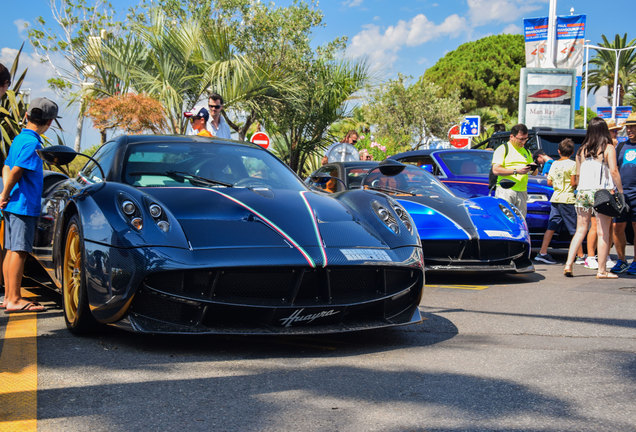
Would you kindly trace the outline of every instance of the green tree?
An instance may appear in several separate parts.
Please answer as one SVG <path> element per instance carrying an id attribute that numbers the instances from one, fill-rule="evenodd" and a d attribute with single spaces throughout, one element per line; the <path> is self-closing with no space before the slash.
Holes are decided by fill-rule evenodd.
<path id="1" fill-rule="evenodd" d="M 20 93 L 20 89 L 28 70 L 26 68 L 22 73 L 18 74 L 19 61 L 23 46 L 22 45 L 13 61 L 9 71 L 11 75 L 11 87 L 1 99 L 0 112 L 0 137 L 2 157 L 3 162 L 6 157 L 13 139 L 21 132 L 21 122 L 26 113 L 27 107 L 22 94 Z"/>
<path id="2" fill-rule="evenodd" d="M 617 57 L 615 51 L 597 50 L 596 54 L 590 61 L 590 68 L 587 78 L 590 91 L 596 93 L 601 87 L 608 87 L 608 100 L 613 101 L 614 82 L 616 70 L 616 61 Z M 620 89 L 618 96 L 618 106 L 622 105 L 625 92 L 636 83 L 636 48 L 630 49 L 620 52 L 618 64 L 618 82 Z M 625 48 L 636 45 L 636 39 L 627 42 L 627 33 L 622 36 L 616 34 L 613 42 L 610 42 L 605 35 L 602 35 L 603 42 L 599 43 L 598 46 L 614 49 L 618 49 Z"/>
<path id="3" fill-rule="evenodd" d="M 351 63 L 343 61 L 337 62 L 318 58 L 300 65 L 298 69 L 292 72 L 297 81 L 299 97 L 283 98 L 277 103 L 265 109 L 266 128 L 275 134 L 274 150 L 292 169 L 301 175 L 305 173 L 307 161 L 314 158 L 326 145 L 332 142 L 328 134 L 329 127 L 335 122 L 347 116 L 346 102 L 352 95 L 363 87 L 368 78 L 368 66 L 364 63 Z"/>
<path id="4" fill-rule="evenodd" d="M 387 138 L 390 142 L 405 149 L 411 148 L 418 148 L 426 143 L 432 137 L 445 137 L 448 130 L 460 117 L 461 102 L 457 90 L 453 91 L 446 97 L 440 97 L 441 91 L 440 87 L 433 83 L 422 79 L 410 86 L 405 83 L 406 77 L 400 74 L 396 80 L 392 80 L 372 92 L 369 101 L 365 106 L 365 117 L 372 120 L 377 137 L 381 139 Z"/>
<path id="5" fill-rule="evenodd" d="M 42 61 L 47 63 L 53 68 L 56 77 L 49 79 L 49 85 L 71 103 L 79 103 L 79 114 L 76 126 L 75 150 L 79 151 L 81 147 L 81 138 L 86 110 L 90 99 L 90 89 L 95 80 L 95 67 L 89 60 L 92 46 L 99 45 L 101 37 L 121 27 L 120 23 L 113 19 L 115 14 L 111 4 L 107 1 L 98 1 L 89 5 L 86 0 L 49 0 L 53 22 L 51 27 L 42 16 L 37 19 L 36 24 L 28 28 L 29 40 Z M 65 61 L 59 62 L 58 55 L 62 56 Z"/>
<path id="6" fill-rule="evenodd" d="M 519 76 L 520 68 L 525 67 L 524 39 L 522 35 L 503 35 L 489 36 L 476 41 L 463 44 L 453 51 L 447 54 L 423 74 L 422 79 L 435 83 L 439 86 L 442 94 L 450 94 L 457 91 L 462 99 L 462 112 L 466 113 L 478 108 L 496 105 L 506 108 L 510 114 L 514 113 L 518 108 Z"/>

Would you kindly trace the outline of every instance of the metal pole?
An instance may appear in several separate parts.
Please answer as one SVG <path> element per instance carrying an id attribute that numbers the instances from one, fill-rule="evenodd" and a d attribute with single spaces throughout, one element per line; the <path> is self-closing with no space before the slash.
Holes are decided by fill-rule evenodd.
<path id="1" fill-rule="evenodd" d="M 616 51 L 615 50 L 616 59 L 614 80 L 614 84 L 612 110 L 612 119 L 616 120 L 617 93 L 618 91 L 618 78 L 619 60 L 621 51 L 620 49 Z"/>
<path id="2" fill-rule="evenodd" d="M 587 126 L 587 120 L 588 98 L 588 73 L 589 51 L 589 47 L 586 43 L 590 41 L 586 41 L 585 48 L 586 52 L 585 67 L 585 80 L 584 107 L 584 127 L 586 130 Z"/>
<path id="3" fill-rule="evenodd" d="M 547 57 L 550 63 L 550 67 L 556 67 L 556 4 L 556 0 L 550 0 L 548 22 L 548 27 L 547 44 L 548 42 L 547 51 Z"/>

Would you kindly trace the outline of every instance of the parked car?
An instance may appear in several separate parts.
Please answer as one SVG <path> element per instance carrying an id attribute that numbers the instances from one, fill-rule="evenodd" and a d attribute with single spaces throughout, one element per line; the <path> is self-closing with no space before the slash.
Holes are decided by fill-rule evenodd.
<path id="1" fill-rule="evenodd" d="M 529 138 L 524 147 L 532 154 L 537 150 L 542 149 L 555 160 L 559 158 L 558 151 L 558 146 L 561 141 L 566 138 L 571 138 L 575 144 L 574 155 L 577 152 L 585 137 L 586 133 L 586 129 L 563 129 L 544 127 L 536 127 L 530 129 L 528 133 Z M 510 139 L 510 131 L 505 131 L 501 132 L 496 132 L 486 140 L 473 147 L 479 149 L 484 149 L 488 148 L 493 150 Z"/>
<path id="2" fill-rule="evenodd" d="M 488 176 L 492 160 L 492 151 L 478 150 L 444 149 L 446 150 L 420 150 L 404 152 L 390 157 L 405 164 L 415 165 L 431 172 L 436 176 L 458 196 L 465 198 L 472 198 L 491 195 L 488 184 Z M 529 176 L 528 189 L 527 215 L 526 220 L 533 245 L 539 247 L 548 224 L 550 209 L 550 199 L 553 193 L 553 188 L 547 185 L 547 179 L 542 176 Z M 554 235 L 553 246 L 561 246 L 569 244 L 570 236 L 565 230 L 562 234 Z"/>
<path id="3" fill-rule="evenodd" d="M 389 159 L 380 163 L 373 161 L 337 162 L 324 165 L 306 179 L 306 184 L 337 196 L 347 194 L 351 190 L 376 190 L 388 194 L 410 214 L 421 240 L 427 271 L 494 271 L 523 273 L 535 271 L 529 258 L 530 248 L 530 239 L 525 221 L 518 209 L 502 199 L 484 196 L 468 199 L 456 196 L 432 174 L 415 166 L 402 164 Z M 379 169 L 392 165 L 396 171 L 388 175 Z"/>
<path id="4" fill-rule="evenodd" d="M 46 182 L 33 253 L 29 259 L 25 275 L 62 293 L 64 316 L 71 333 L 90 332 L 98 322 L 141 333 L 306 334 L 352 331 L 420 322 L 419 307 L 424 281 L 423 256 L 417 233 L 407 227 L 411 222 L 396 215 L 405 210 L 388 196 L 373 191 L 357 190 L 333 196 L 308 189 L 288 167 L 269 152 L 254 144 L 192 136 L 123 136 L 105 143 L 74 179 L 48 172 Z M 64 166 L 77 155 L 66 146 L 45 147 L 40 153 L 45 161 Z M 385 214 L 393 216 L 398 229 L 388 229 Z"/>

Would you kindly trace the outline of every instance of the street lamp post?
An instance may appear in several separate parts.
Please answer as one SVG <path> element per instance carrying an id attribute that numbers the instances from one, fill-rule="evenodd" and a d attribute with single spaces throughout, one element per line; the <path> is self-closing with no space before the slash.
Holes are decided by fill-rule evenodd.
<path id="1" fill-rule="evenodd" d="M 588 63 L 589 47 L 598 50 L 613 51 L 615 54 L 615 69 L 613 89 L 612 110 L 612 119 L 616 120 L 616 108 L 618 100 L 618 70 L 620 55 L 622 51 L 630 50 L 636 48 L 636 44 L 629 47 L 619 48 L 611 48 L 598 46 L 594 45 L 590 45 L 586 44 L 585 47 L 587 49 L 585 69 L 586 77 L 585 83 L 586 85 L 585 92 L 586 90 L 585 99 L 585 113 L 587 112 L 587 98 L 588 86 L 587 88 Z M 585 127 L 587 127 L 587 123 L 586 114 L 585 114 L 584 119 Z"/>

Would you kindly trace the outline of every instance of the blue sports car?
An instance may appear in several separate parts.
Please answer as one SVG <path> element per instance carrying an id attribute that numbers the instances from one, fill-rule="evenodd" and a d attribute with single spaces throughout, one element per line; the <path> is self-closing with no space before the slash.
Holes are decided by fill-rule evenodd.
<path id="1" fill-rule="evenodd" d="M 426 171 L 411 165 L 405 165 L 389 160 L 383 162 L 363 161 L 327 163 L 306 179 L 306 183 L 338 197 L 352 190 L 377 190 L 390 195 L 410 214 L 421 240 L 427 271 L 473 271 L 532 272 L 535 268 L 529 258 L 530 250 L 530 239 L 526 224 L 519 210 L 502 199 L 484 196 L 467 199 L 455 195 L 433 175 Z M 395 163 L 395 172 L 389 172 L 385 167 Z M 385 215 L 389 224 L 396 221 L 392 215 Z"/>
<path id="2" fill-rule="evenodd" d="M 410 151 L 391 156 L 392 159 L 421 167 L 435 175 L 458 196 L 466 198 L 472 198 L 489 195 L 488 176 L 492 161 L 492 152 L 484 150 L 469 150 L 450 149 L 446 150 L 424 150 Z M 539 246 L 547 227 L 550 210 L 550 199 L 553 193 L 553 188 L 547 185 L 547 178 L 540 176 L 529 176 L 528 187 L 527 222 L 533 244 Z M 555 235 L 553 242 L 554 246 L 564 244 L 569 245 L 570 237 L 565 229 L 561 236 Z"/>
<path id="3" fill-rule="evenodd" d="M 334 196 L 311 190 L 283 163 L 258 145 L 202 137 L 166 136 L 122 136 L 103 145 L 75 178 L 68 178 L 58 173 L 47 173 L 34 249 L 24 275 L 61 292 L 66 326 L 74 333 L 88 333 L 101 323 L 139 332 L 165 333 L 306 334 L 351 331 L 420 322 L 419 306 L 424 282 L 423 255 L 417 234 L 405 210 L 392 198 L 374 191 L 357 190 Z M 45 147 L 39 154 L 47 162 L 63 167 L 77 155 L 66 146 Z M 389 226 L 385 216 L 390 214 L 393 225 Z"/>

